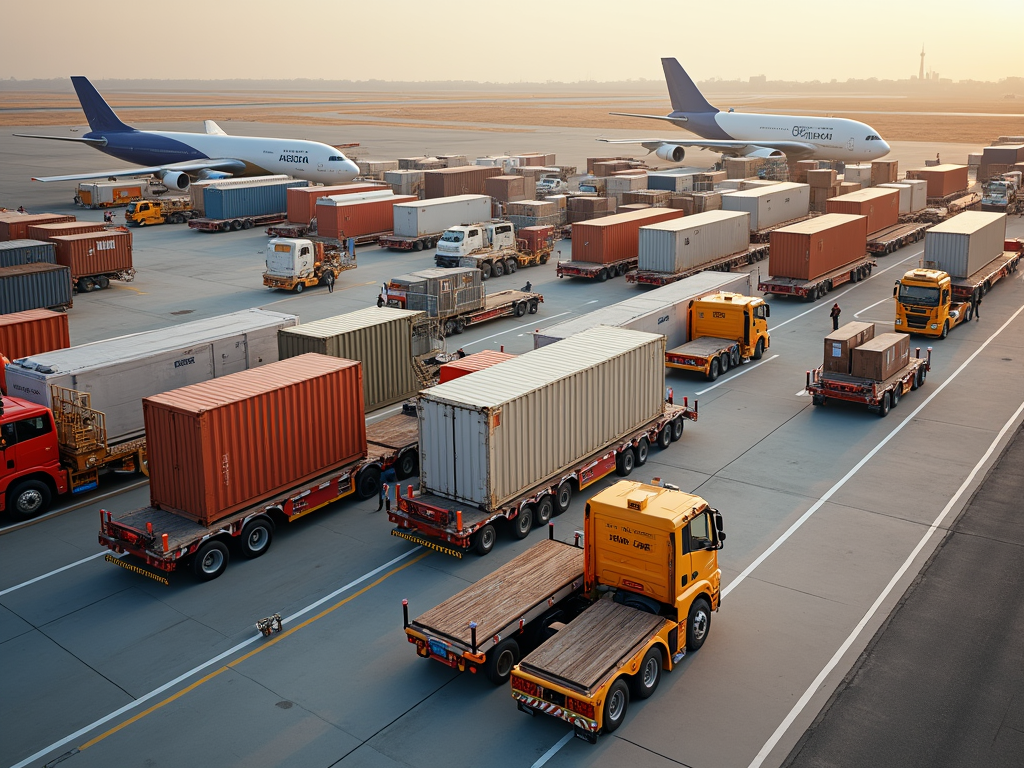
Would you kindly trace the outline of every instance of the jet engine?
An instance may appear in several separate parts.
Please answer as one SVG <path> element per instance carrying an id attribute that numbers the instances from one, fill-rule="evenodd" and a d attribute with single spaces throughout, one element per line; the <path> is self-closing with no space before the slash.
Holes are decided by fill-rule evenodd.
<path id="1" fill-rule="evenodd" d="M 190 184 L 189 176 L 185 173 L 176 171 L 164 171 L 159 176 L 161 182 L 169 189 L 173 189 L 181 191 L 187 190 Z"/>
<path id="2" fill-rule="evenodd" d="M 685 156 L 685 149 L 681 146 L 673 144 L 661 144 L 655 152 L 656 156 L 660 159 L 676 163 L 682 162 Z"/>

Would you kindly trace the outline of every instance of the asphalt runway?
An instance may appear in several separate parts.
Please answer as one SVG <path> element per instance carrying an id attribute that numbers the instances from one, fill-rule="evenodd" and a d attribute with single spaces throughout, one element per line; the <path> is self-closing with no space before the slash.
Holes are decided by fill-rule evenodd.
<path id="1" fill-rule="evenodd" d="M 422 550 L 389 535 L 390 525 L 373 503 L 342 502 L 278 530 L 272 550 L 258 560 L 235 559 L 221 579 L 201 585 L 182 572 L 165 587 L 104 562 L 97 540 L 99 502 L 0 536 L 0 671 L 7 693 L 0 702 L 0 765 L 63 766 L 152 766 L 187 760 L 198 765 L 294 766 L 472 766 L 499 761 L 508 766 L 781 766 L 916 577 L 942 537 L 924 538 L 944 508 L 950 526 L 1022 421 L 1024 366 L 1018 340 L 1024 330 L 1024 281 L 1019 273 L 986 296 L 983 319 L 955 329 L 945 341 L 913 338 L 911 347 L 933 345 L 933 367 L 925 387 L 905 397 L 886 419 L 842 403 L 815 409 L 802 391 L 806 371 L 818 365 L 832 301 L 844 308 L 843 319 L 892 323 L 891 283 L 921 256 L 921 242 L 880 259 L 872 277 L 811 304 L 772 300 L 772 345 L 764 361 L 732 371 L 713 384 L 678 372 L 667 374 L 677 398 L 700 399 L 700 420 L 666 451 L 656 452 L 634 478 L 661 477 L 707 499 L 724 514 L 728 540 L 721 554 L 725 595 L 707 644 L 666 677 L 655 697 L 632 706 L 623 727 L 594 746 L 570 739 L 562 722 L 519 714 L 507 689 L 418 658 L 401 631 L 401 599 L 416 616 L 524 550 L 545 534 L 538 530 L 521 542 L 502 536 L 491 555 L 460 560 Z M 260 285 L 265 238 L 256 231 L 207 235 L 171 225 L 135 231 L 136 281 L 78 297 L 70 315 L 74 344 L 256 306 L 294 312 L 305 322 L 369 306 L 385 278 L 432 264 L 430 252 L 396 254 L 360 247 L 358 269 L 345 273 L 332 295 L 319 288 L 298 296 L 269 292 Z M 457 342 L 469 352 L 492 347 L 520 353 L 532 348 L 531 330 L 626 299 L 638 291 L 620 279 L 601 284 L 558 280 L 553 263 L 491 281 L 487 290 L 521 286 L 528 278 L 546 298 L 537 315 L 470 328 Z M 353 137 L 286 126 L 280 133 L 361 142 L 374 158 L 458 150 L 469 155 L 532 148 L 559 152 L 559 162 L 579 163 L 593 152 L 590 133 L 548 130 L 526 135 L 459 131 L 415 132 L 365 126 Z M 102 154 L 0 136 L 0 205 L 75 212 L 86 220 L 102 216 L 70 207 L 73 185 L 30 184 L 30 175 L 110 167 Z M 585 497 L 580 494 L 554 524 L 561 539 L 581 528 Z M 266 640 L 255 634 L 253 622 L 276 611 L 286 618 L 286 633 Z M 145 486 L 102 501 L 118 511 L 146 504 Z M 917 145 L 894 152 L 903 166 L 935 155 L 934 147 Z M 1015 217 L 1008 232 L 1024 237 L 1024 224 Z M 274 135 L 277 126 L 260 126 L 252 132 Z"/>

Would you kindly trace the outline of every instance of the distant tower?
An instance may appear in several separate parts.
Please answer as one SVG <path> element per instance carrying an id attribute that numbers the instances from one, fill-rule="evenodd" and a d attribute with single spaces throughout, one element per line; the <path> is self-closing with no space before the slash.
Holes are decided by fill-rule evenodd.
<path id="1" fill-rule="evenodd" d="M 925 69 L 924 65 L 925 53 L 924 46 L 922 46 L 922 50 L 920 56 L 921 61 L 920 62 L 919 77 L 919 81 L 923 81 L 925 77 Z"/>

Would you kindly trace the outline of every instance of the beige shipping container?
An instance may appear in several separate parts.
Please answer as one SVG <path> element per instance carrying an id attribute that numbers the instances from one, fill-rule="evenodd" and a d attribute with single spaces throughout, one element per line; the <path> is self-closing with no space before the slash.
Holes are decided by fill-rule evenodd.
<path id="1" fill-rule="evenodd" d="M 638 266 L 640 270 L 668 273 L 679 273 L 700 267 L 716 259 L 747 250 L 749 245 L 749 216 L 746 212 L 724 211 L 710 211 L 694 215 L 644 226 L 639 229 L 638 252 Z"/>
<path id="2" fill-rule="evenodd" d="M 899 214 L 906 214 L 912 211 L 912 206 L 913 189 L 910 184 L 902 183 L 882 183 L 875 186 L 882 188 L 890 188 L 899 190 Z"/>
<path id="3" fill-rule="evenodd" d="M 824 338 L 823 372 L 849 374 L 851 367 L 851 357 L 853 349 L 869 341 L 874 338 L 875 327 L 873 323 L 857 322 L 851 322 L 844 325 Z"/>
<path id="4" fill-rule="evenodd" d="M 664 411 L 665 336 L 601 326 L 500 363 L 488 369 L 423 391 L 419 403 L 421 486 L 423 491 L 489 511 L 495 510 L 652 421 Z"/>
<path id="5" fill-rule="evenodd" d="M 423 353 L 413 346 L 413 325 L 426 316 L 424 312 L 385 307 L 365 309 L 283 329 L 278 332 L 279 357 L 283 360 L 308 353 L 314 353 L 361 362 L 365 409 L 370 412 L 413 396 L 421 386 L 413 367 L 413 355 Z"/>
<path id="6" fill-rule="evenodd" d="M 908 365 L 910 356 L 909 335 L 902 333 L 884 333 L 854 348 L 851 354 L 851 372 L 853 376 L 880 382 L 888 379 Z"/>

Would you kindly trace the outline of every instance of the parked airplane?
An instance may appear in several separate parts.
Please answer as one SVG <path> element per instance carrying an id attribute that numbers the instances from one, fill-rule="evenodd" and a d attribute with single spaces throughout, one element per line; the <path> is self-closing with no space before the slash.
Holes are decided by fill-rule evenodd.
<path id="1" fill-rule="evenodd" d="M 67 137 L 14 134 L 21 137 L 81 142 L 123 161 L 144 167 L 89 173 L 33 178 L 42 182 L 155 175 L 168 187 L 180 190 L 187 189 L 191 180 L 277 174 L 328 184 L 352 180 L 358 173 L 358 167 L 335 147 L 318 142 L 289 139 L 229 136 L 212 120 L 205 121 L 206 134 L 162 131 L 141 131 L 124 124 L 85 77 L 71 77 L 72 81 L 91 130 L 80 137 Z"/>
<path id="2" fill-rule="evenodd" d="M 618 140 L 600 139 L 608 143 L 640 144 L 664 160 L 678 163 L 684 159 L 685 147 L 705 148 L 728 156 L 757 157 L 787 157 L 794 160 L 815 159 L 845 161 L 849 163 L 874 160 L 886 155 L 891 149 L 874 129 L 863 123 L 845 118 L 776 115 L 729 112 L 721 112 L 707 101 L 675 58 L 663 58 L 662 62 L 673 110 L 668 116 L 616 113 L 612 115 L 665 120 L 698 135 L 702 139 L 682 140 L 650 138 Z"/>

